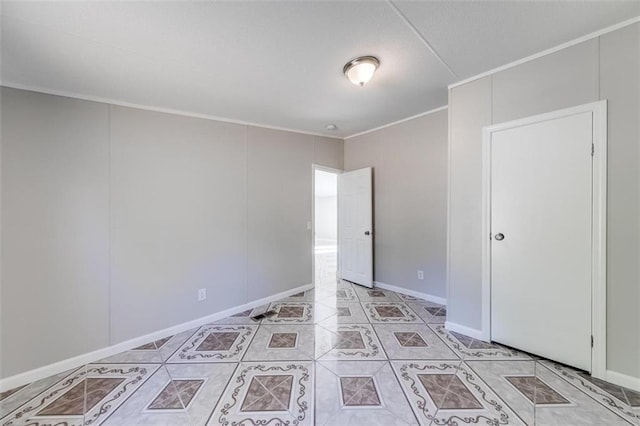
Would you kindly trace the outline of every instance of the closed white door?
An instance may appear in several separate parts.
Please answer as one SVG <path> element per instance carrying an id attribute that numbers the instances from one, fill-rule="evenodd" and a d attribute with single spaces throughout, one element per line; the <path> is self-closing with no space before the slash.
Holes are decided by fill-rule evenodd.
<path id="1" fill-rule="evenodd" d="M 592 165 L 593 117 L 590 111 L 491 133 L 491 340 L 586 370 L 591 371 L 591 359 Z"/>
<path id="2" fill-rule="evenodd" d="M 358 170 L 339 174 L 339 200 L 338 204 L 339 242 L 338 249 L 340 261 L 339 265 L 341 278 L 368 287 L 373 287 L 373 252 L 372 205 L 372 168 L 366 168 Z"/>

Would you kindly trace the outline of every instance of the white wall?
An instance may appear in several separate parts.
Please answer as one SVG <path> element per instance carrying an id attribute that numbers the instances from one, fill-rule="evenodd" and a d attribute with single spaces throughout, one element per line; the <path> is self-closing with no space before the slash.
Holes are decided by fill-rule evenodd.
<path id="1" fill-rule="evenodd" d="M 446 261 L 446 196 L 447 174 L 446 168 L 447 134 L 447 111 L 443 110 L 422 117 L 345 140 L 345 171 L 373 166 L 374 187 L 374 277 L 376 281 L 439 297 L 445 297 Z M 417 270 L 424 270 L 424 280 L 417 280 Z"/>
<path id="2" fill-rule="evenodd" d="M 314 204 L 315 212 L 314 216 L 315 220 L 315 235 L 316 245 L 337 245 L 337 235 L 338 231 L 337 226 L 338 215 L 337 208 L 338 199 L 337 196 L 338 174 L 327 172 L 320 170 L 316 170 L 314 182 L 315 186 L 315 197 Z"/>
<path id="3" fill-rule="evenodd" d="M 607 297 L 608 369 L 632 377 L 640 378 L 640 248 L 640 181 L 638 173 L 640 166 L 639 143 L 640 135 L 640 33 L 639 23 L 451 89 L 449 93 L 450 172 L 449 257 L 449 294 L 448 321 L 479 330 L 481 326 L 481 160 L 482 128 L 488 125 L 604 99 L 608 99 L 608 210 Z"/>
<path id="4" fill-rule="evenodd" d="M 335 168 L 343 167 L 343 141 L 332 139 L 108 105 L 2 87 L 1 95 L 1 282 L 0 299 L 2 346 L 0 350 L 0 377 L 4 378 L 238 305 L 312 282 L 311 259 L 311 233 L 305 225 L 311 218 L 313 163 Z M 197 288 L 207 288 L 208 299 L 197 302 Z"/>

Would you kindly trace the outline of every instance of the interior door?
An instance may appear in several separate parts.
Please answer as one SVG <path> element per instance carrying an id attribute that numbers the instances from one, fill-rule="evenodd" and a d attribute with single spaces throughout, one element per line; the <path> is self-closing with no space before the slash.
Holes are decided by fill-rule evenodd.
<path id="1" fill-rule="evenodd" d="M 373 263 L 372 192 L 372 168 L 366 168 L 339 174 L 338 204 L 339 242 L 338 249 L 340 261 L 340 274 L 342 279 L 373 288 Z"/>
<path id="2" fill-rule="evenodd" d="M 591 348 L 592 176 L 592 112 L 585 112 L 491 133 L 491 336 L 492 340 L 564 363 L 587 371 L 591 371 Z"/>

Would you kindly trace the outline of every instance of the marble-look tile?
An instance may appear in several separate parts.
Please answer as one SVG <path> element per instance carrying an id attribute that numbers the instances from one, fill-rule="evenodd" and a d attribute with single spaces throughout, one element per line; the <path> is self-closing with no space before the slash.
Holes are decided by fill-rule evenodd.
<path id="1" fill-rule="evenodd" d="M 417 422 L 390 366 L 387 362 L 377 361 L 356 362 L 352 361 L 318 361 L 316 369 L 316 390 L 317 394 L 316 417 L 316 426 L 328 425 L 415 425 Z"/>
<path id="2" fill-rule="evenodd" d="M 548 376 L 552 373 L 570 383 L 584 394 L 589 395 L 592 401 L 596 401 L 600 406 L 604 407 L 631 424 L 638 423 L 638 419 L 637 414 L 626 399 L 621 399 L 625 395 L 615 392 L 616 386 L 608 383 L 605 385 L 600 382 L 597 382 L 591 378 L 587 379 L 585 375 L 571 368 L 547 360 L 543 360 L 538 362 L 537 374 Z M 589 404 L 593 407 L 589 407 L 587 400 L 582 404 L 588 409 L 595 411 L 599 408 L 597 404 Z"/>
<path id="3" fill-rule="evenodd" d="M 437 424 L 442 425 L 450 425 L 463 423 L 499 425 L 497 424 L 522 425 L 526 424 L 467 366 L 459 362 L 417 361 L 392 361 L 392 365 L 418 419 L 421 425 Z"/>
<path id="4" fill-rule="evenodd" d="M 276 315 L 263 319 L 262 324 L 313 324 L 327 318 L 336 313 L 335 309 L 319 303 L 305 302 L 276 302 L 271 305 L 270 309 L 276 311 Z"/>
<path id="5" fill-rule="evenodd" d="M 315 289 L 311 289 L 302 292 L 296 293 L 292 295 L 285 298 L 280 299 L 279 302 L 314 302 L 317 297 Z"/>
<path id="6" fill-rule="evenodd" d="M 399 302 L 363 302 L 362 305 L 366 315 L 371 323 L 424 323 L 406 304 Z"/>
<path id="7" fill-rule="evenodd" d="M 378 336 L 389 359 L 411 359 L 448 360 L 459 360 L 458 355 L 442 342 L 431 329 L 424 324 L 374 324 L 373 326 Z"/>
<path id="8" fill-rule="evenodd" d="M 295 324 L 279 325 L 273 324 L 265 325 L 259 328 L 244 356 L 243 361 L 314 360 L 315 325 L 307 324 L 299 325 Z M 273 340 L 273 336 L 279 334 L 291 334 L 295 335 L 295 345 L 292 347 L 276 347 L 270 346 Z"/>
<path id="9" fill-rule="evenodd" d="M 182 403 L 186 406 L 186 413 L 189 419 L 191 425 L 205 425 L 214 408 L 235 371 L 238 364 L 232 363 L 217 363 L 213 364 L 167 364 L 166 368 L 173 381 L 185 380 L 183 381 L 202 381 L 202 384 L 192 398 L 188 400 L 180 393 Z"/>
<path id="10" fill-rule="evenodd" d="M 239 361 L 242 357 L 253 337 L 258 327 L 253 325 L 207 325 L 202 327 L 194 334 L 168 359 L 167 363 L 195 363 L 218 362 L 230 362 Z"/>
<path id="11" fill-rule="evenodd" d="M 166 362 L 184 343 L 198 332 L 200 328 L 194 328 L 184 332 L 178 333 L 170 337 L 162 346 L 157 349 L 157 352 L 162 360 L 162 361 Z"/>
<path id="12" fill-rule="evenodd" d="M 497 360 L 501 359 L 508 360 L 531 360 L 531 357 L 524 353 L 496 344 L 488 344 L 484 342 L 470 338 L 459 333 L 448 331 L 443 325 L 435 324 L 429 324 L 429 326 L 459 357 L 467 360 L 482 359 Z"/>
<path id="13" fill-rule="evenodd" d="M 505 378 L 508 376 L 528 376 L 535 375 L 536 365 L 535 361 L 503 361 L 505 360 L 491 361 L 484 360 L 482 361 L 466 361 L 465 364 L 469 366 L 482 380 L 490 386 L 493 390 L 527 425 L 534 425 L 534 407 L 531 401 L 524 395 L 512 386 L 510 382 Z"/>
<path id="14" fill-rule="evenodd" d="M 590 394 L 590 389 L 577 387 L 577 382 L 567 381 L 568 377 L 556 373 L 559 371 L 554 371 L 538 361 L 536 365 L 536 376 L 538 377 L 571 402 L 571 406 L 536 405 L 535 414 L 535 423 L 539 426 L 577 423 L 584 426 L 607 425 L 626 425 L 633 424 L 636 419 L 629 410 L 606 404 L 603 400 L 598 399 L 599 404 L 593 402 L 597 394 Z"/>
<path id="15" fill-rule="evenodd" d="M 5 397 L 0 400 L 0 419 L 3 419 L 16 409 L 31 400 L 36 396 L 65 378 L 84 369 L 84 367 L 68 370 L 62 373 L 58 374 L 36 381 L 25 386 L 20 386 L 16 392 L 14 388 L 6 393 Z"/>
<path id="16" fill-rule="evenodd" d="M 352 286 L 338 285 L 332 288 L 325 288 L 320 290 L 316 292 L 316 301 L 323 302 L 330 304 L 333 302 L 359 302 L 358 298 L 355 291 Z"/>
<path id="17" fill-rule="evenodd" d="M 87 425 L 100 424 L 109 416 L 151 376 L 160 366 L 156 364 L 143 364 L 138 366 L 131 364 L 90 364 L 75 371 L 34 397 L 27 403 L 17 408 L 3 419 L 3 425 L 10 426 L 27 424 L 34 425 L 58 424 L 73 425 Z"/>
<path id="18" fill-rule="evenodd" d="M 446 307 L 430 302 L 407 302 L 408 305 L 425 323 L 442 324 L 446 321 Z"/>
<path id="19" fill-rule="evenodd" d="M 207 424 L 234 424 L 238 425 L 253 424 L 271 425 L 280 424 L 312 425 L 314 413 L 313 376 L 314 365 L 312 361 L 279 363 L 241 363 L 237 368 Z"/>
<path id="20" fill-rule="evenodd" d="M 189 418 L 184 409 L 176 385 L 171 379 L 165 368 L 159 368 L 147 381 L 107 418 L 103 425 L 130 425 L 180 425 L 189 424 Z"/>
<path id="21" fill-rule="evenodd" d="M 316 359 L 323 360 L 370 360 L 387 359 L 371 324 L 349 324 L 339 325 L 334 324 L 327 326 L 316 326 Z"/>
<path id="22" fill-rule="evenodd" d="M 318 303 L 326 304 L 337 312 L 336 314 L 331 316 L 320 323 L 321 324 L 366 324 L 370 322 L 359 302 L 351 302 L 329 301 L 325 300 Z"/>
<path id="23" fill-rule="evenodd" d="M 268 305 L 260 307 L 248 309 L 231 316 L 215 321 L 210 324 L 215 325 L 258 325 L 260 322 L 260 320 L 254 320 L 250 317 L 264 312 L 268 309 Z"/>
<path id="24" fill-rule="evenodd" d="M 355 285 L 354 289 L 358 297 L 361 302 L 400 302 L 401 300 L 396 293 L 388 290 L 384 290 L 377 288 L 369 288 L 357 285 Z"/>

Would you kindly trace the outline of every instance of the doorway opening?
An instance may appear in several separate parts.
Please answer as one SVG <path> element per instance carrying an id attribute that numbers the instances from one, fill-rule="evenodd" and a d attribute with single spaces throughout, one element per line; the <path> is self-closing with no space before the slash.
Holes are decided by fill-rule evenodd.
<path id="1" fill-rule="evenodd" d="M 339 170 L 337 170 L 314 166 L 314 212 L 313 246 L 314 282 L 316 286 L 329 285 L 335 285 L 337 279 L 338 265 L 338 179 Z"/>

